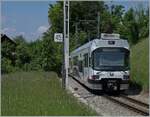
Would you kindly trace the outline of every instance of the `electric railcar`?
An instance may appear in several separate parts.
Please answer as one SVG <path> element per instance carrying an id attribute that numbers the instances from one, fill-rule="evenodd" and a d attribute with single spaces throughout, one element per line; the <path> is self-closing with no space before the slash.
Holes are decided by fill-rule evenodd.
<path id="1" fill-rule="evenodd" d="M 129 57 L 130 53 L 129 46 L 127 40 L 121 39 L 119 34 L 110 34 L 102 33 L 100 39 L 95 39 L 74 50 L 74 51 L 70 53 L 70 72 L 82 83 L 91 89 L 98 90 L 106 90 L 104 89 L 111 90 L 124 90 L 128 89 L 129 85 L 130 70 L 129 67 Z"/>

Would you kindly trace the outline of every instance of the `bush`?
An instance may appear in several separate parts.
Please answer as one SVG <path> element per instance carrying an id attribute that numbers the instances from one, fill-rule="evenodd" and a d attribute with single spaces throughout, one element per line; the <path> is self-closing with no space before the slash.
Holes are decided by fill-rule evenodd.
<path id="1" fill-rule="evenodd" d="M 131 48 L 131 75 L 132 81 L 142 86 L 142 87 L 145 91 L 147 90 L 148 92 L 149 88 L 149 44 L 148 46 L 149 42 L 148 38 L 146 39 L 144 39 L 140 42 L 135 45 Z"/>
<path id="2" fill-rule="evenodd" d="M 1 67 L 1 73 L 3 74 L 8 73 L 16 71 L 15 70 L 11 63 L 11 60 L 10 60 L 6 58 L 2 58 L 1 64 L 2 62 Z"/>

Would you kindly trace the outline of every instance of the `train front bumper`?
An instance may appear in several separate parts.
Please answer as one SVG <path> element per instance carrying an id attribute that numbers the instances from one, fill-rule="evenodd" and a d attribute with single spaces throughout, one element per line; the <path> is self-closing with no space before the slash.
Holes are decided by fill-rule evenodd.
<path id="1" fill-rule="evenodd" d="M 88 80 L 88 86 L 90 89 L 99 90 L 104 90 L 102 89 L 106 87 L 104 86 L 107 86 L 108 80 L 102 81 L 104 80 Z M 129 88 L 129 80 L 117 80 L 119 81 L 115 80 L 117 81 L 117 85 L 119 88 L 119 90 L 125 90 Z"/>
<path id="2" fill-rule="evenodd" d="M 129 80 L 121 80 L 120 85 L 120 90 L 125 90 L 129 88 Z"/>

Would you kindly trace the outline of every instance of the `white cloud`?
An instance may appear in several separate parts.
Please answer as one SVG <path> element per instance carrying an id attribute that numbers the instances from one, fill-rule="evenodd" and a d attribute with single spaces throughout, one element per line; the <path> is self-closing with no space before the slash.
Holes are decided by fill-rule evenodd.
<path id="1" fill-rule="evenodd" d="M 41 34 L 47 31 L 49 27 L 47 26 L 40 26 L 37 30 L 37 32 Z"/>
<path id="2" fill-rule="evenodd" d="M 2 33 L 12 35 L 21 35 L 25 36 L 25 32 L 21 31 L 17 31 L 15 28 L 11 28 L 5 27 L 7 28 L 2 29 Z"/>
<path id="3" fill-rule="evenodd" d="M 9 28 L 7 27 L 3 29 L 2 30 L 3 33 L 7 33 L 10 32 L 11 33 L 16 32 L 16 29 L 14 28 Z"/>
<path id="4" fill-rule="evenodd" d="M 6 27 L 2 28 L 1 32 L 9 36 L 10 37 L 14 37 L 18 35 L 22 35 L 23 36 L 28 40 L 35 40 L 41 37 L 43 33 L 47 31 L 49 27 L 50 26 L 42 25 L 38 27 L 37 30 L 36 30 L 33 32 L 27 32 L 23 30 L 17 30 L 16 28 L 12 27 Z"/>
<path id="5" fill-rule="evenodd" d="M 25 36 L 25 32 L 18 32 L 18 36 L 19 35 Z"/>
<path id="6" fill-rule="evenodd" d="M 4 28 L 2 29 L 2 33 L 3 33 L 9 36 L 10 37 L 14 37 L 18 35 L 21 35 L 25 37 L 27 36 L 25 32 L 21 31 L 17 31 L 15 28 L 9 27 Z"/>

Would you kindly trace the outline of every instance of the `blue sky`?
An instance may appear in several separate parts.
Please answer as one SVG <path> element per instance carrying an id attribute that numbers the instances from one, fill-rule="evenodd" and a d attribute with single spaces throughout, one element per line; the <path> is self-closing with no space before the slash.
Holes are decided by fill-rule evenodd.
<path id="1" fill-rule="evenodd" d="M 34 40 L 41 36 L 42 33 L 50 26 L 48 22 L 48 10 L 49 4 L 54 3 L 51 1 L 26 1 L 22 2 L 12 1 L 13 2 L 4 1 L 6 2 L 2 2 L 2 31 L 8 35 L 8 36 L 13 37 L 17 35 L 23 34 L 22 35 L 28 40 Z"/>
<path id="2" fill-rule="evenodd" d="M 53 4 L 56 2 L 54 1 L 42 1 L 43 0 L 39 1 L 3 1 L 1 5 L 2 5 L 2 11 L 1 15 L 2 23 L 2 32 L 6 33 L 9 37 L 14 37 L 18 35 L 23 35 L 28 41 L 35 40 L 42 35 L 43 32 L 47 30 L 50 25 L 48 22 L 48 10 L 49 4 Z M 125 10 L 127 10 L 131 7 L 134 7 L 140 5 L 138 4 L 143 4 L 144 7 L 148 6 L 148 0 L 142 1 L 132 1 L 130 0 L 130 2 L 126 0 L 126 1 L 117 0 L 112 2 L 107 2 L 108 5 L 113 4 L 120 4 L 124 6 L 125 8 Z"/>
<path id="3" fill-rule="evenodd" d="M 113 2 L 107 1 L 109 2 L 105 2 L 109 5 L 113 4 L 118 5 L 123 5 L 125 9 L 126 12 L 130 7 L 131 9 L 131 7 L 135 9 L 135 8 L 141 6 L 139 7 L 143 6 L 141 7 L 146 8 L 149 6 L 149 2 L 148 1 L 150 0 L 110 0 Z"/>

